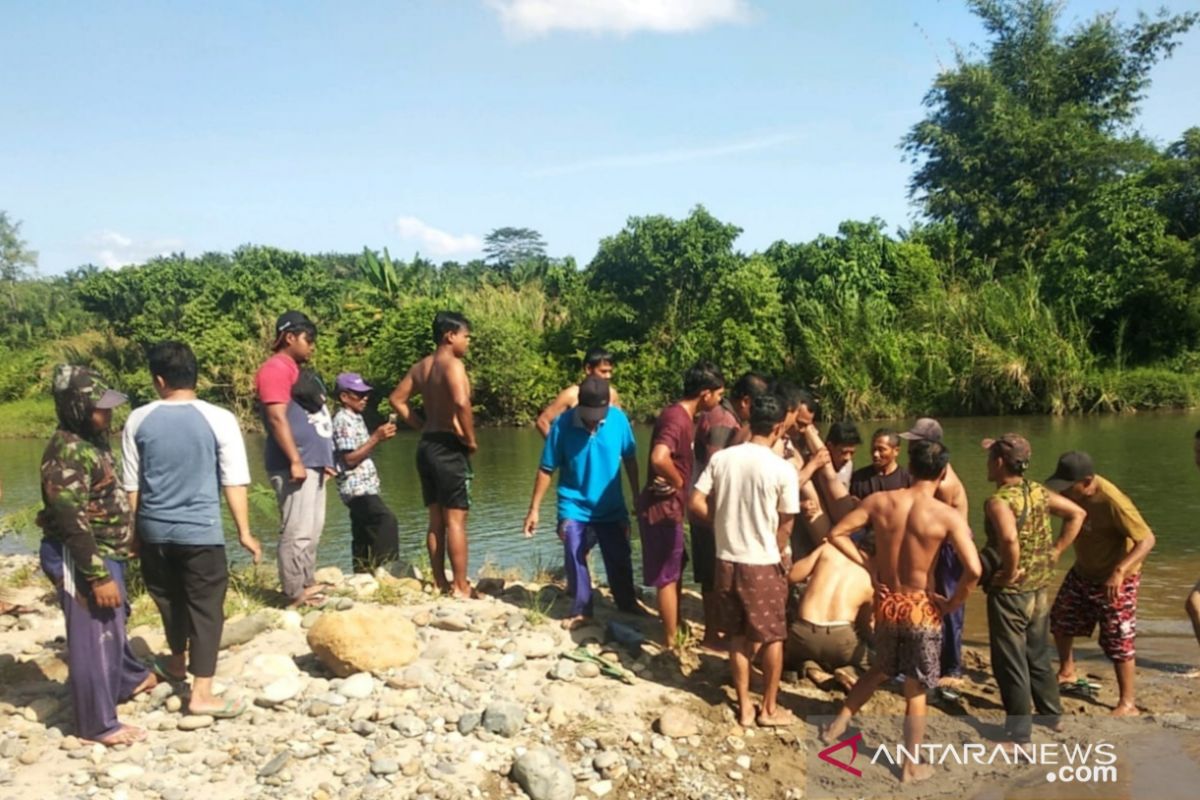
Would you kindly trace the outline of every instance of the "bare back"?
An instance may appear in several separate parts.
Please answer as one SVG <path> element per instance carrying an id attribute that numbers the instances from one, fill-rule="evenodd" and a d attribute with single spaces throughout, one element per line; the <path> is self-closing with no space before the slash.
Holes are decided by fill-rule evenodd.
<path id="1" fill-rule="evenodd" d="M 801 618 L 815 624 L 825 624 L 835 622 L 854 622 L 862 606 L 872 601 L 873 589 L 869 573 L 861 566 L 856 564 L 831 545 L 824 545 L 809 577 L 807 586 L 800 601 L 799 612 Z"/>
<path id="2" fill-rule="evenodd" d="M 954 508 L 932 496 L 932 485 L 919 483 L 911 488 L 874 494 L 864 502 L 863 508 L 869 514 L 870 524 L 875 534 L 876 555 L 875 560 L 879 581 L 895 592 L 932 591 L 934 570 L 939 548 L 959 525 L 965 524 Z"/>
<path id="3" fill-rule="evenodd" d="M 469 384 L 462 361 L 448 350 L 440 349 L 432 355 L 425 357 L 411 368 L 410 373 L 413 384 L 413 394 L 420 394 L 424 400 L 424 432 L 450 432 L 461 437 L 465 431 L 457 411 L 454 393 L 460 382 L 466 384 L 469 394 Z"/>

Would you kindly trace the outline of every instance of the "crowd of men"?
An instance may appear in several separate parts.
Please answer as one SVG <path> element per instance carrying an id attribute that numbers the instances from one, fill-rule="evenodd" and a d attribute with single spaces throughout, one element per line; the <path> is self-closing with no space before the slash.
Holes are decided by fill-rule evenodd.
<path id="1" fill-rule="evenodd" d="M 834 422 L 823 440 L 814 422 L 820 410 L 809 392 L 750 371 L 729 386 L 716 365 L 699 361 L 682 376 L 682 394 L 656 417 L 642 481 L 634 432 L 611 383 L 614 357 L 599 348 L 586 354 L 583 381 L 564 390 L 536 421 L 545 441 L 523 532 L 536 534 L 542 502 L 557 473 L 555 530 L 563 545 L 570 627 L 590 618 L 596 608 L 588 555 L 598 544 L 614 603 L 621 612 L 648 615 L 635 586 L 631 520 L 620 476 L 624 470 L 635 508 L 643 585 L 653 588 L 666 651 L 685 641 L 681 597 L 688 556 L 703 598 L 702 647 L 728 654 L 741 725 L 786 726 L 797 720 L 777 699 L 785 664 L 819 684 L 845 688 L 846 702 L 821 736 L 832 742 L 884 681 L 901 681 L 907 704 L 906 746 L 918 753 L 928 690 L 951 696 L 961 673 L 963 606 L 977 585 L 985 591 L 992 665 L 1007 715 L 1005 738 L 1017 744 L 1029 743 L 1034 715 L 1057 727 L 1063 693 L 1094 694 L 1096 686 L 1076 673 L 1072 641 L 1100 629 L 1099 644 L 1114 666 L 1119 692 L 1115 715 L 1135 715 L 1135 633 L 1140 567 L 1154 545 L 1154 536 L 1129 498 L 1098 473 L 1087 453 L 1067 452 L 1044 483 L 1026 477 L 1033 453 L 1027 440 L 1010 432 L 982 442 L 993 493 L 985 502 L 986 547 L 978 551 L 967 523 L 968 499 L 935 419 L 919 419 L 907 432 L 879 429 L 869 439 L 871 463 L 855 471 L 853 457 L 863 441 L 854 423 Z M 108 745 L 134 742 L 147 734 L 116 718 L 116 703 L 161 681 L 192 680 L 190 712 L 232 718 L 246 706 L 212 694 L 228 571 L 219 506 L 223 494 L 243 545 L 257 563 L 262 552 L 247 523 L 247 454 L 233 414 L 196 398 L 197 360 L 186 344 L 164 341 L 148 353 L 157 400 L 133 411 L 123 431 L 124 467 L 119 470 L 107 441 L 113 408 L 126 400 L 89 369 L 60 366 L 52 383 L 59 424 L 42 461 L 41 564 L 57 587 L 67 620 L 71 684 L 79 736 Z M 373 389 L 356 373 L 340 373 L 333 388 L 340 410 L 331 418 L 324 384 L 306 365 L 314 352 L 318 329 L 302 312 L 288 311 L 277 319 L 273 351 L 254 378 L 267 438 L 264 459 L 280 513 L 278 576 L 289 606 L 318 607 L 327 600 L 315 574 L 317 546 L 325 523 L 325 482 L 334 477 L 351 521 L 353 566 L 367 572 L 398 557 L 397 519 L 383 501 L 372 452 L 404 423 L 421 432 L 415 461 L 428 518 L 427 541 L 433 582 L 441 593 L 469 598 L 467 528 L 476 437 L 465 358 L 472 332 L 465 316 L 441 311 L 432 323 L 435 352 L 412 365 L 389 396 L 394 415 L 370 431 L 363 417 Z M 147 588 L 161 613 L 170 653 L 144 667 L 125 643 L 125 562 L 139 555 Z M 1050 591 L 1056 564 L 1070 547 L 1075 560 L 1052 601 Z M 1187 602 L 1200 641 L 1199 583 Z M 906 762 L 903 780 L 925 778 L 929 765 Z M 762 699 L 750 695 L 753 671 L 762 671 Z"/>

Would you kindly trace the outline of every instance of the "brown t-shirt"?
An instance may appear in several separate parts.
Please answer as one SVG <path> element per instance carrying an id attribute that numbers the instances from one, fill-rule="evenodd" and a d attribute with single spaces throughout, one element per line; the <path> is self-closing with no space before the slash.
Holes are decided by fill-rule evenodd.
<path id="1" fill-rule="evenodd" d="M 679 491 L 666 496 L 659 496 L 650 491 L 649 487 L 657 475 L 651 463 L 647 466 L 647 487 L 641 494 L 639 508 L 651 525 L 667 521 L 683 522 L 686 503 L 686 494 L 691 484 L 694 458 L 694 427 L 692 417 L 682 405 L 674 404 L 663 410 L 657 419 L 652 434 L 650 451 L 661 443 L 669 448 L 673 464 L 683 478 L 684 484 Z"/>
<path id="2" fill-rule="evenodd" d="M 1094 496 L 1079 503 L 1087 513 L 1084 525 L 1074 544 L 1076 558 L 1074 568 L 1079 576 L 1090 582 L 1102 583 L 1108 579 L 1119 562 L 1141 541 L 1151 532 L 1140 513 L 1129 498 L 1119 489 L 1104 478 L 1097 476 L 1099 489 Z M 1141 571 L 1139 563 L 1130 574 Z"/>

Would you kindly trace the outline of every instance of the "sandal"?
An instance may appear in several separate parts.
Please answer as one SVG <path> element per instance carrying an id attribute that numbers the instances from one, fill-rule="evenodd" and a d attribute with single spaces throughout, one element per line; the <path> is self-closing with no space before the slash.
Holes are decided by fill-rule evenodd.
<path id="1" fill-rule="evenodd" d="M 1101 685 L 1085 678 L 1080 678 L 1072 682 L 1063 682 L 1059 684 L 1059 688 L 1060 694 L 1064 694 L 1070 696 L 1092 699 L 1096 699 Z"/>
<path id="2" fill-rule="evenodd" d="M 227 699 L 221 708 L 211 710 L 193 711 L 189 708 L 188 715 L 205 715 L 213 717 L 215 719 L 232 719 L 237 717 L 244 713 L 247 709 L 248 705 L 244 699 Z"/>
<path id="3" fill-rule="evenodd" d="M 183 683 L 187 681 L 187 674 L 177 675 L 170 672 L 167 668 L 166 659 L 159 655 L 155 654 L 146 666 L 162 681 L 170 683 Z"/>

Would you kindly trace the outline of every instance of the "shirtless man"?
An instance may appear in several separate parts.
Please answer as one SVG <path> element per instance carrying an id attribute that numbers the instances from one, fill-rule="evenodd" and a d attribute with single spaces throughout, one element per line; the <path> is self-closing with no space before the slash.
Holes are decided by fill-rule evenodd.
<path id="1" fill-rule="evenodd" d="M 905 742 L 908 752 L 916 753 L 925 733 L 925 690 L 938 686 L 943 616 L 960 608 L 983 572 L 967 523 L 958 512 L 934 496 L 949 464 L 949 453 L 941 443 L 922 440 L 911 444 L 909 468 L 914 483 L 910 488 L 872 494 L 835 526 L 829 538 L 847 557 L 859 564 L 866 562 L 848 535 L 868 525 L 875 533 L 874 582 L 876 586 L 875 629 L 876 663 L 854 686 L 834 721 L 820 731 L 823 742 L 832 743 L 843 735 L 851 719 L 885 680 L 900 674 L 905 675 L 904 694 L 906 699 Z M 964 565 L 964 574 L 954 595 L 949 599 L 932 591 L 938 548 L 948 540 Z M 931 777 L 932 766 L 905 759 L 901 768 L 901 781 L 907 783 Z"/>
<path id="2" fill-rule="evenodd" d="M 944 685 L 954 685 L 961 680 L 963 666 L 961 655 L 965 608 L 945 617 L 941 665 Z M 962 574 L 962 567 L 950 546 L 944 544 L 939 552 L 935 578 L 935 590 L 944 596 L 951 596 L 956 590 Z M 940 481 L 935 497 L 952 506 L 967 520 L 969 505 L 965 488 L 952 466 L 948 466 L 945 477 Z M 900 434 L 901 438 L 913 442 L 920 441 L 943 442 L 943 431 L 939 421 L 931 418 L 919 418 L 909 431 Z"/>
<path id="3" fill-rule="evenodd" d="M 834 678 L 848 691 L 856 678 L 847 668 L 861 665 L 865 651 L 865 642 L 858 621 L 868 621 L 874 590 L 867 568 L 850 560 L 828 540 L 817 546 L 811 553 L 793 565 L 789 574 L 789 583 L 808 582 L 800 600 L 796 619 L 790 624 L 785 649 L 785 665 L 800 670 L 818 686 Z M 802 500 L 802 513 L 806 513 L 806 502 Z"/>
<path id="4" fill-rule="evenodd" d="M 459 313 L 444 311 L 436 314 L 432 325 L 436 351 L 414 364 L 389 396 L 390 405 L 405 423 L 422 433 L 416 457 L 423 497 L 429 516 L 427 543 L 435 586 L 444 594 L 452 592 L 457 597 L 469 597 L 472 592 L 467 580 L 468 550 L 466 527 L 470 500 L 470 486 L 473 475 L 468 457 L 478 449 L 473 422 L 469 379 L 462 361 L 471 341 L 469 321 Z M 414 394 L 424 397 L 424 416 L 410 407 L 409 401 Z M 448 583 L 445 576 L 445 559 L 448 548 L 454 585 Z"/>
<path id="5" fill-rule="evenodd" d="M 1200 644 L 1200 580 L 1198 580 L 1185 601 L 1185 611 L 1191 621 L 1198 644 Z M 1200 429 L 1195 434 L 1193 441 L 1194 462 L 1200 468 Z M 1186 673 L 1185 678 L 1200 678 L 1200 669 L 1196 669 Z"/>
<path id="6" fill-rule="evenodd" d="M 559 415 L 577 406 L 578 402 L 580 384 L 575 384 L 562 390 L 552 403 L 540 414 L 535 423 L 538 430 L 545 439 L 548 435 L 552 424 Z M 613 356 L 606 348 L 596 347 L 587 351 L 584 362 L 585 378 L 595 376 L 611 382 L 614 368 Z M 610 406 L 620 407 L 619 394 L 610 384 Z"/>

